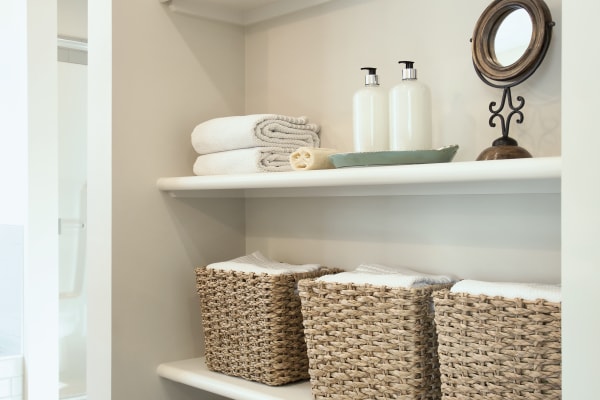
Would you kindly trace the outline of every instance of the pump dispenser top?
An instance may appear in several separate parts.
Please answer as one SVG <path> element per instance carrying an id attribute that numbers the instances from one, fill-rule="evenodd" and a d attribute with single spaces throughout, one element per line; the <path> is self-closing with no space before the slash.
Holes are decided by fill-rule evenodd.
<path id="1" fill-rule="evenodd" d="M 375 67 L 364 67 L 360 69 L 368 71 L 365 77 L 365 85 L 355 92 L 353 99 L 353 145 L 355 152 L 363 152 L 384 151 L 388 150 L 389 145 L 388 114 L 389 109 L 388 104 L 388 94 L 383 88 L 379 86 L 378 78 Z"/>
<path id="2" fill-rule="evenodd" d="M 402 80 L 408 80 L 417 79 L 417 70 L 413 68 L 415 62 L 411 61 L 400 61 L 397 63 L 401 64 L 405 64 L 405 68 L 402 71 Z"/>
<path id="3" fill-rule="evenodd" d="M 390 120 L 390 150 L 428 150 L 432 148 L 431 96 L 429 88 L 417 79 L 417 71 L 414 67 L 414 61 L 399 61 L 399 65 L 404 63 L 405 67 L 402 71 L 402 81 L 390 90 L 389 104 L 390 108 L 389 114 Z"/>
<path id="4" fill-rule="evenodd" d="M 360 69 L 362 70 L 366 70 L 369 72 L 368 73 L 365 77 L 365 86 L 379 86 L 378 77 L 376 73 L 377 68 L 371 67 L 364 67 Z"/>

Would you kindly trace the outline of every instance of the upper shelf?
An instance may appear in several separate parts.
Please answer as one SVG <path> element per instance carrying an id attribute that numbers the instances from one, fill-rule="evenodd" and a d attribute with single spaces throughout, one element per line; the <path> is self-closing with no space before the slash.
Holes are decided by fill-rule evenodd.
<path id="1" fill-rule="evenodd" d="M 162 3 L 168 4 L 169 8 L 173 11 L 195 16 L 239 25 L 249 25 L 284 15 L 330 1 L 331 0 L 158 0 Z"/>
<path id="2" fill-rule="evenodd" d="M 457 162 L 433 164 L 347 168 L 324 170 L 226 175 L 174 177 L 158 179 L 157 185 L 159 189 L 177 197 L 310 197 L 333 196 L 399 195 L 485 194 L 546 193 L 560 193 L 561 157 L 484 161 Z"/>

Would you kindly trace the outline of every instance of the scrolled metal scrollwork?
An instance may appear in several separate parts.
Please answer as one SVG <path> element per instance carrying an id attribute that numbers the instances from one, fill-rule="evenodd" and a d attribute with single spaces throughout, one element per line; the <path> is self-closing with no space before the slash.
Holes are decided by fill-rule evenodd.
<path id="1" fill-rule="evenodd" d="M 497 101 L 492 101 L 489 106 L 489 110 L 492 114 L 489 119 L 489 123 L 490 127 L 496 127 L 495 119 L 499 119 L 501 123 L 502 136 L 506 139 L 509 135 L 510 125 L 513 117 L 517 116 L 516 123 L 521 124 L 524 120 L 524 115 L 522 111 L 525 104 L 525 99 L 521 96 L 516 97 L 518 104 L 516 107 L 514 104 L 510 87 L 505 87 L 503 93 L 501 103 L 497 109 L 493 109 L 497 105 Z M 511 112 L 505 117 L 502 113 L 507 103 Z"/>

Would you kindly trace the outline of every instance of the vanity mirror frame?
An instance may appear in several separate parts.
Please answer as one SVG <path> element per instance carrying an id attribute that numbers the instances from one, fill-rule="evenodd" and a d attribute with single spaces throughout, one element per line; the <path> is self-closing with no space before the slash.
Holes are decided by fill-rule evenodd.
<path id="1" fill-rule="evenodd" d="M 543 0 L 495 0 L 482 13 L 475 27 L 472 39 L 472 56 L 475 69 L 480 78 L 490 86 L 497 87 L 515 86 L 525 80 L 535 72 L 545 57 L 551 38 L 551 32 L 554 25 L 549 8 Z M 497 59 L 495 49 L 495 36 L 503 21 L 513 12 L 520 9 L 524 10 L 530 15 L 532 26 L 532 34 L 527 48 L 518 60 L 507 66 L 502 65 Z"/>
<path id="2" fill-rule="evenodd" d="M 554 23 L 549 9 L 544 0 L 494 0 L 483 12 L 477 22 L 472 39 L 472 56 L 474 68 L 480 79 L 489 86 L 496 88 L 503 89 L 502 99 L 499 106 L 494 100 L 489 105 L 490 116 L 489 121 L 490 128 L 496 127 L 495 120 L 499 120 L 501 124 L 502 136 L 495 140 L 492 145 L 480 153 L 476 160 L 488 160 L 518 158 L 528 158 L 533 157 L 527 150 L 519 146 L 517 141 L 509 136 L 510 124 L 514 117 L 517 124 L 521 124 L 524 120 L 523 108 L 525 104 L 525 100 L 522 96 L 512 97 L 511 88 L 521 83 L 530 77 L 541 64 L 547 52 L 551 39 Z M 508 65 L 502 65 L 498 60 L 496 52 L 496 36 L 501 26 L 512 13 L 521 10 L 525 10 L 531 19 L 531 36 L 526 48 L 517 60 Z M 504 116 L 505 106 L 508 106 L 508 113 Z"/>

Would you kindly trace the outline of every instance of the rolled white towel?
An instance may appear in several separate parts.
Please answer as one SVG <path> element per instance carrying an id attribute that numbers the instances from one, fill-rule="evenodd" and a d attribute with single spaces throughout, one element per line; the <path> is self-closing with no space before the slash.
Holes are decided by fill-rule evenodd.
<path id="1" fill-rule="evenodd" d="M 330 169 L 334 168 L 333 163 L 329 160 L 329 155 L 338 153 L 338 150 L 326 148 L 300 147 L 290 155 L 290 164 L 294 170 L 307 170 Z"/>
<path id="2" fill-rule="evenodd" d="M 226 151 L 202 155 L 198 156 L 193 167 L 193 171 L 195 175 L 212 175 L 235 174 L 266 172 L 279 172 L 292 170 L 289 159 L 292 150 L 288 149 L 271 147 L 256 147 L 252 148 Z"/>
<path id="3" fill-rule="evenodd" d="M 561 302 L 562 298 L 560 285 L 529 283 L 495 282 L 490 282 L 474 280 L 462 280 L 454 285 L 450 291 L 456 293 L 465 293 L 473 295 L 484 295 L 493 297 L 497 296 L 509 298 L 518 298 L 526 300 L 535 300 L 542 299 L 551 302 Z"/>
<path id="4" fill-rule="evenodd" d="M 318 147 L 320 143 L 319 133 L 320 129 L 319 125 L 308 123 L 307 117 L 295 117 L 273 114 L 254 114 L 250 115 L 216 118 L 201 123 L 195 127 L 191 135 L 192 146 L 198 154 L 206 154 L 261 146 L 290 148 L 292 152 L 299 147 Z"/>
<path id="5" fill-rule="evenodd" d="M 417 288 L 430 285 L 443 284 L 448 284 L 454 282 L 453 277 L 446 275 L 435 275 L 423 273 L 403 267 L 391 267 L 375 264 L 364 264 L 351 271 L 341 272 L 341 273 L 322 276 L 317 279 L 319 281 L 337 283 L 368 284 L 380 286 L 407 288 Z"/>
<path id="6" fill-rule="evenodd" d="M 262 273 L 274 275 L 301 273 L 318 271 L 322 266 L 318 264 L 304 264 L 300 265 L 283 263 L 268 258 L 258 251 L 256 252 L 227 261 L 209 264 L 206 269 L 229 271 L 233 271 L 249 273 Z"/>

